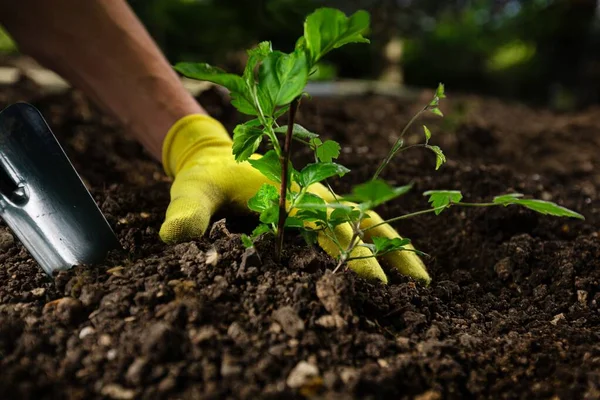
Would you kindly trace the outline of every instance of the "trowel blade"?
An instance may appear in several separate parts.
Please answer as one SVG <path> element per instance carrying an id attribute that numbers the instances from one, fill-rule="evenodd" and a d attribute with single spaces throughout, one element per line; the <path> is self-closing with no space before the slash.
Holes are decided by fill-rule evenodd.
<path id="1" fill-rule="evenodd" d="M 35 107 L 26 103 L 16 103 L 0 112 L 0 215 L 46 273 L 50 275 L 56 270 L 64 270 L 78 264 L 92 264 L 102 261 L 109 251 L 120 247 L 119 241 L 40 113 Z"/>

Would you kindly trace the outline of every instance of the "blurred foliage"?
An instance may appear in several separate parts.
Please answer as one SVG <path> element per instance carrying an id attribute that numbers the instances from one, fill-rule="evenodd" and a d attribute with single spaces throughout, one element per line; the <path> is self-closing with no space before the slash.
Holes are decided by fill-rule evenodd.
<path id="1" fill-rule="evenodd" d="M 14 53 L 17 49 L 15 43 L 5 30 L 0 26 L 0 53 L 8 54 L 10 53 Z"/>
<path id="2" fill-rule="evenodd" d="M 314 78 L 329 79 L 333 77 L 402 79 L 409 85 L 433 87 L 442 80 L 450 89 L 513 97 L 553 104 L 560 108 L 571 108 L 600 99 L 600 30 L 598 0 L 245 0 L 127 0 L 173 64 L 179 61 L 205 61 L 233 71 L 240 71 L 245 62 L 245 50 L 262 40 L 271 40 L 276 48 L 286 51 L 292 49 L 297 38 L 301 35 L 304 17 L 318 7 L 327 6 L 339 8 L 349 14 L 361 8 L 368 10 L 372 16 L 371 46 L 347 46 L 336 53 Z M 15 51 L 15 46 L 9 36 L 0 27 L 0 52 Z"/>
<path id="3" fill-rule="evenodd" d="M 560 105 L 576 104 L 563 99 L 597 100 L 597 88 L 590 81 L 600 84 L 600 74 L 596 54 L 600 54 L 600 30 L 596 16 L 597 0 L 285 0 L 129 0 L 130 3 L 172 62 L 202 60 L 234 70 L 240 70 L 245 55 L 244 50 L 261 40 L 272 40 L 277 48 L 289 51 L 302 31 L 302 22 L 305 16 L 319 6 L 333 6 L 350 13 L 360 8 L 367 9 L 372 15 L 372 46 L 350 46 L 339 53 L 326 68 L 324 77 L 338 76 L 370 79 L 380 77 L 390 62 L 386 57 L 386 44 L 396 37 L 403 40 L 401 65 L 406 84 L 432 87 L 441 80 L 454 90 L 473 91 L 539 101 L 562 99 Z"/>
<path id="4" fill-rule="evenodd" d="M 597 101 L 600 78 L 598 67 L 599 35 L 596 0 L 531 0 L 527 1 L 505 0 L 481 0 L 469 2 L 467 7 L 449 7 L 450 1 L 435 13 L 436 18 L 422 18 L 418 33 L 407 38 L 403 63 L 407 82 L 419 85 L 430 85 L 439 79 L 447 83 L 448 87 L 514 97 L 535 101 L 555 103 L 563 108 L 570 108 L 582 103 Z M 565 98 L 574 99 L 569 103 Z"/>

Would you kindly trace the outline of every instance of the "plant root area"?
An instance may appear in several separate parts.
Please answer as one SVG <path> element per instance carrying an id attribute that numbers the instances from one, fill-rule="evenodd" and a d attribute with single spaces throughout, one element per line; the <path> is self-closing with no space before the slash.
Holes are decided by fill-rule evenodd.
<path id="1" fill-rule="evenodd" d="M 387 218 L 430 207 L 422 193 L 431 189 L 461 189 L 467 202 L 487 201 L 499 194 L 519 192 L 558 203 L 586 215 L 586 221 L 552 218 L 515 207 L 484 209 L 453 209 L 395 223 L 395 228 L 431 257 L 424 259 L 433 279 L 430 288 L 388 269 L 389 285 L 362 280 L 349 271 L 331 272 L 336 263 L 320 250 L 307 247 L 296 234 L 288 233 L 282 262 L 274 262 L 272 238 L 261 239 L 254 254 L 244 250 L 239 235 L 254 228 L 256 217 L 225 213 L 216 217 L 205 237 L 175 245 L 164 245 L 157 236 L 169 201 L 170 182 L 161 169 L 119 126 L 76 91 L 45 96 L 28 80 L 0 89 L 0 106 L 23 99 L 39 107 L 121 241 L 124 250 L 110 255 L 104 265 L 76 267 L 47 278 L 4 224 L 0 228 L 0 398 L 5 399 L 280 399 L 391 399 L 538 398 L 549 399 L 600 398 L 600 118 L 600 107 L 565 115 L 489 98 L 449 93 L 441 107 L 447 118 L 429 116 L 424 119 L 433 134 L 431 143 L 443 147 L 450 161 L 436 172 L 434 154 L 418 149 L 401 153 L 382 176 L 396 186 L 413 182 L 413 191 L 378 210 Z M 418 102 L 368 95 L 357 97 L 304 100 L 298 118 L 306 128 L 343 144 L 339 161 L 353 171 L 332 184 L 339 194 L 369 179 L 405 124 L 434 93 L 426 91 Z M 219 91 L 211 90 L 200 95 L 199 101 L 232 131 L 239 117 Z M 310 161 L 309 151 L 295 144 L 297 163 Z M 419 123 L 407 138 L 407 145 L 423 139 Z"/>

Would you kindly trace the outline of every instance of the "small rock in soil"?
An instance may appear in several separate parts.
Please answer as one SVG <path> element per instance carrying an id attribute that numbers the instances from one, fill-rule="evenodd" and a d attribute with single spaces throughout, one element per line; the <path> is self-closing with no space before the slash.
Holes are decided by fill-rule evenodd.
<path id="1" fill-rule="evenodd" d="M 565 322 L 565 317 L 563 313 L 561 313 L 557 315 L 549 322 L 553 325 L 557 325 L 560 323 Z"/>
<path id="2" fill-rule="evenodd" d="M 45 294 L 46 290 L 45 288 L 36 288 L 30 291 L 34 297 L 41 297 Z"/>
<path id="3" fill-rule="evenodd" d="M 157 322 L 148 329 L 148 335 L 142 343 L 142 352 L 148 356 L 157 358 L 158 359 L 163 359 L 169 357 L 175 357 L 177 356 L 176 352 L 181 349 L 181 341 L 177 334 L 166 324 L 162 322 Z"/>
<path id="4" fill-rule="evenodd" d="M 80 339 L 84 339 L 86 337 L 94 334 L 95 333 L 95 329 L 94 328 L 90 326 L 86 326 L 80 331 L 79 336 Z"/>
<path id="5" fill-rule="evenodd" d="M 340 378 L 342 381 L 350 390 L 358 383 L 360 375 L 358 371 L 354 368 L 350 367 L 343 367 L 340 371 Z"/>
<path id="6" fill-rule="evenodd" d="M 147 374 L 149 367 L 148 360 L 143 357 L 137 357 L 133 362 L 128 368 L 125 377 L 127 381 L 134 385 L 142 385 L 144 376 Z"/>
<path id="7" fill-rule="evenodd" d="M 319 371 L 316 366 L 305 361 L 300 361 L 292 370 L 288 376 L 286 383 L 289 387 L 294 389 L 298 389 L 310 383 L 313 378 L 317 378 L 319 375 Z"/>
<path id="8" fill-rule="evenodd" d="M 190 337 L 193 344 L 199 344 L 203 342 L 207 341 L 214 337 L 218 335 L 216 328 L 211 325 L 209 326 L 205 326 L 201 327 L 196 331 L 190 332 Z"/>
<path id="9" fill-rule="evenodd" d="M 304 330 L 304 323 L 293 308 L 289 306 L 284 306 L 273 312 L 272 318 L 279 323 L 284 332 L 290 336 L 295 337 Z"/>
<path id="10" fill-rule="evenodd" d="M 335 328 L 339 329 L 343 328 L 348 325 L 345 320 L 341 316 L 337 315 L 325 315 L 318 318 L 314 323 L 324 328 L 331 329 Z"/>
<path id="11" fill-rule="evenodd" d="M 101 394 L 111 399 L 118 400 L 127 400 L 135 398 L 135 390 L 127 389 L 117 384 L 109 384 L 101 388 Z"/>
<path id="12" fill-rule="evenodd" d="M 249 340 L 248 335 L 244 329 L 243 329 L 239 323 L 233 322 L 229 327 L 227 333 L 236 344 L 241 345 L 248 343 Z"/>
<path id="13" fill-rule="evenodd" d="M 75 322 L 81 318 L 83 313 L 83 306 L 79 300 L 69 297 L 58 299 L 46 304 L 43 311 L 53 316 L 64 324 L 70 324 Z"/>
<path id="14" fill-rule="evenodd" d="M 415 400 L 438 400 L 442 399 L 441 393 L 437 391 L 433 390 L 429 390 L 427 391 L 414 397 Z"/>
<path id="15" fill-rule="evenodd" d="M 0 250 L 6 250 L 11 247 L 13 246 L 15 240 L 14 239 L 13 235 L 7 231 L 3 230 L 4 231 L 0 231 Z"/>
<path id="16" fill-rule="evenodd" d="M 237 376 L 241 374 L 242 370 L 241 366 L 238 363 L 236 359 L 226 354 L 223 358 L 220 371 L 223 378 L 229 378 Z"/>
<path id="17" fill-rule="evenodd" d="M 418 327 L 426 324 L 427 322 L 427 318 L 424 314 L 418 313 L 411 311 L 407 311 L 403 313 L 403 319 L 405 323 L 408 327 Z"/>
<path id="18" fill-rule="evenodd" d="M 351 295 L 351 291 L 347 279 L 341 274 L 334 274 L 328 271 L 324 276 L 320 278 L 316 285 L 316 292 L 317 296 L 327 311 L 334 315 L 339 315 L 345 318 L 352 315 L 352 311 L 347 300 Z"/>
<path id="19" fill-rule="evenodd" d="M 509 257 L 506 257 L 497 262 L 494 267 L 494 270 L 499 278 L 502 280 L 506 280 L 509 279 L 512 273 L 511 260 Z"/>

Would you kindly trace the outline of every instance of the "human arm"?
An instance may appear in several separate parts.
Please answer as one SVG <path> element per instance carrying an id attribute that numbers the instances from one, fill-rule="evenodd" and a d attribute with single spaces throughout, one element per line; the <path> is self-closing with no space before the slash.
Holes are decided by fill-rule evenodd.
<path id="1" fill-rule="evenodd" d="M 81 89 L 100 106 L 115 117 L 157 160 L 161 160 L 162 143 L 169 129 L 180 119 L 191 114 L 207 114 L 185 89 L 174 71 L 148 33 L 124 0 L 0 0 L 0 21 L 14 38 L 20 49 L 60 75 L 76 87 Z"/>

